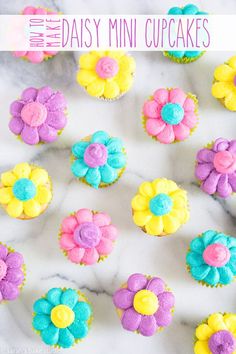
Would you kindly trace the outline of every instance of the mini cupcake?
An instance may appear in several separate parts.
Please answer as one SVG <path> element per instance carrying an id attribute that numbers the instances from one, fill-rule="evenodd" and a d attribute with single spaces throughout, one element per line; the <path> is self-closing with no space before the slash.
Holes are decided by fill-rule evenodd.
<path id="1" fill-rule="evenodd" d="M 214 74 L 214 81 L 212 87 L 212 93 L 213 97 L 217 98 L 225 107 L 227 109 L 231 111 L 236 111 L 236 56 L 232 56 L 226 63 L 220 65 L 215 69 Z"/>
<path id="2" fill-rule="evenodd" d="M 18 137 L 25 143 L 31 145 L 36 145 L 40 143 L 50 143 L 56 141 L 63 130 L 67 123 L 66 110 L 66 101 L 64 95 L 59 91 L 55 91 L 48 86 L 39 89 L 31 87 L 25 89 L 22 93 L 20 99 L 13 102 L 10 107 L 11 119 L 9 123 L 9 130 Z"/>
<path id="3" fill-rule="evenodd" d="M 25 267 L 23 257 L 19 252 L 17 252 L 10 247 L 4 245 L 0 243 L 0 303 L 3 303 L 7 301 L 12 301 L 18 298 L 22 289 L 24 285 L 25 279 Z"/>
<path id="4" fill-rule="evenodd" d="M 187 269 L 194 279 L 206 286 L 215 287 L 227 285 L 233 282 L 236 276 L 236 238 L 224 234 L 213 230 L 208 230 L 199 236 L 193 239 L 190 244 L 190 248 L 187 253 L 186 258 Z"/>
<path id="5" fill-rule="evenodd" d="M 117 235 L 117 228 L 111 223 L 111 219 L 108 214 L 87 209 L 81 209 L 65 218 L 62 223 L 59 238 L 60 247 L 69 260 L 80 265 L 91 265 L 101 261 L 108 257 L 108 255 L 112 252 Z"/>
<path id="6" fill-rule="evenodd" d="M 52 184 L 49 176 L 46 170 L 37 166 L 26 163 L 20 163 L 15 166 L 13 170 L 8 171 L 1 174 L 0 193 L 0 203 L 6 211 L 9 216 L 19 219 L 31 219 L 36 217 L 43 213 L 47 208 L 52 198 Z"/>
<path id="7" fill-rule="evenodd" d="M 117 310 L 117 312 L 121 320 L 121 323 L 124 329 L 146 336 L 151 336 L 163 329 L 165 327 L 169 326 L 172 320 L 173 313 L 174 309 L 175 299 L 173 294 L 162 279 L 141 274 L 132 274 L 128 279 L 127 283 L 117 290 L 113 296 L 113 302 Z"/>
<path id="8" fill-rule="evenodd" d="M 199 182 L 202 190 L 206 193 L 210 195 L 214 195 L 218 196 L 222 198 L 226 198 L 236 192 L 236 140 L 229 140 L 222 138 L 217 138 L 214 142 L 209 144 L 204 148 L 198 151 L 196 158 L 195 175 Z"/>
<path id="9" fill-rule="evenodd" d="M 196 97 L 190 93 L 186 93 L 179 88 L 169 89 L 162 88 L 155 91 L 153 95 L 143 104 L 143 122 L 146 133 L 161 143 L 168 144 L 182 141 L 188 138 L 196 128 L 198 121 L 198 101 Z"/>
<path id="10" fill-rule="evenodd" d="M 93 51 L 88 53 L 81 55 L 79 61 L 79 70 L 77 74 L 77 82 L 83 87 L 84 87 L 87 93 L 92 96 L 100 99 L 111 100 L 115 100 L 119 98 L 128 91 L 129 91 L 133 83 L 133 79 L 135 70 L 135 62 L 133 57 L 124 53 L 123 51 Z"/>
<path id="11" fill-rule="evenodd" d="M 236 314 L 230 313 L 224 313 L 226 314 L 218 313 L 212 314 L 200 324 L 198 326 L 195 331 L 195 335 L 194 354 L 236 354 L 236 335 L 235 328 L 236 318 Z"/>
<path id="12" fill-rule="evenodd" d="M 33 322 L 32 320 L 33 329 L 40 335 L 43 342 L 48 345 L 61 348 L 69 348 L 78 343 L 88 335 L 90 325 L 92 321 L 92 308 L 83 294 L 77 290 L 71 289 L 51 288 L 44 296 L 36 301 L 33 306 Z"/>
<path id="13" fill-rule="evenodd" d="M 33 63 L 40 63 L 53 57 L 59 52 L 55 51 L 52 51 L 48 50 L 50 51 L 14 51 L 13 54 L 15 57 L 19 57 Z M 59 15 L 60 13 L 44 8 L 40 7 L 26 6 L 22 12 L 23 15 Z"/>
<path id="14" fill-rule="evenodd" d="M 163 55 L 167 57 L 171 60 L 177 63 L 185 64 L 186 63 L 190 63 L 195 61 L 199 59 L 204 53 L 203 51 L 195 51 L 184 50 L 180 51 L 164 51 Z M 207 13 L 205 12 L 200 11 L 196 5 L 190 4 L 188 4 L 183 7 L 173 7 L 169 10 L 168 15 L 175 15 L 179 16 L 184 15 L 199 15 L 197 16 L 203 15 L 207 15 Z"/>
<path id="15" fill-rule="evenodd" d="M 122 141 L 118 138 L 110 137 L 105 131 L 97 131 L 91 136 L 89 136 L 74 144 L 72 148 L 72 163 L 71 168 L 73 175 L 83 182 L 97 189 L 102 187 L 106 187 L 116 182 L 120 178 L 124 171 L 126 166 L 126 153 Z"/>
<path id="16" fill-rule="evenodd" d="M 140 186 L 138 192 L 132 200 L 132 211 L 134 223 L 142 229 L 146 234 L 157 236 L 163 236 L 175 233 L 180 227 L 182 225 L 188 221 L 189 217 L 187 193 L 185 190 L 179 188 L 174 181 L 163 178 L 159 178 L 149 182 L 143 182 Z"/>

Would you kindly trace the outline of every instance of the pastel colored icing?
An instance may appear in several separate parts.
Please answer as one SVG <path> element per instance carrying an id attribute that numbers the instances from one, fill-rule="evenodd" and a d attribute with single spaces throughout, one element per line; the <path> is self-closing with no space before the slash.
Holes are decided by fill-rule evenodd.
<path id="1" fill-rule="evenodd" d="M 212 95 L 220 101 L 228 110 L 232 111 L 236 111 L 236 94 L 235 90 L 236 82 L 236 56 L 232 56 L 227 62 L 217 66 L 214 72 L 214 79 L 212 87 Z"/>
<path id="2" fill-rule="evenodd" d="M 195 336 L 194 353 L 197 354 L 234 354 L 236 349 L 235 323 L 236 319 L 236 314 L 226 313 L 227 314 L 217 313 L 212 314 L 205 320 L 196 328 Z"/>
<path id="3" fill-rule="evenodd" d="M 96 71 L 99 77 L 103 79 L 106 79 L 114 77 L 118 73 L 119 69 L 118 62 L 114 59 L 107 56 L 100 59 L 98 61 L 96 65 Z"/>
<path id="4" fill-rule="evenodd" d="M 86 265 L 91 265 L 102 260 L 112 252 L 117 235 L 117 228 L 111 223 L 111 219 L 108 214 L 100 212 L 96 213 L 88 209 L 81 209 L 72 215 L 64 219 L 61 225 L 61 229 L 59 242 L 61 248 L 65 253 L 69 260 L 75 263 Z"/>
<path id="5" fill-rule="evenodd" d="M 173 7 L 168 11 L 168 15 L 179 15 L 177 16 L 186 15 L 207 15 L 207 13 L 199 10 L 197 6 L 192 4 L 188 4 L 183 7 Z M 186 50 L 188 51 L 168 51 L 167 53 L 177 58 L 181 59 L 185 57 L 190 59 L 192 58 L 196 58 L 202 54 L 202 52 L 200 51 L 190 51 Z"/>
<path id="6" fill-rule="evenodd" d="M 64 348 L 69 348 L 83 339 L 87 336 L 89 329 L 89 325 L 92 319 L 92 308 L 85 298 L 83 294 L 77 292 L 76 290 L 70 289 L 51 288 L 45 296 L 35 301 L 33 308 L 34 312 L 32 326 L 39 333 L 44 343 L 51 346 L 56 346 Z"/>
<path id="7" fill-rule="evenodd" d="M 113 302 L 119 313 L 123 328 L 129 331 L 140 333 L 144 336 L 151 336 L 164 327 L 169 326 L 172 320 L 172 313 L 174 308 L 175 300 L 173 293 L 167 288 L 163 280 L 157 277 L 148 277 L 142 274 L 137 273 L 131 275 L 128 279 L 127 283 L 115 292 L 113 296 Z"/>
<path id="8" fill-rule="evenodd" d="M 53 57 L 54 56 L 59 52 L 55 51 L 52 51 L 48 50 L 50 51 L 16 51 L 12 54 L 16 57 L 20 57 L 25 59 L 33 63 L 40 63 L 43 61 Z M 28 6 L 23 9 L 22 14 L 25 15 L 57 15 L 60 13 L 53 11 L 52 11 L 46 8 L 38 7 Z"/>
<path id="9" fill-rule="evenodd" d="M 212 144 L 207 147 L 202 149 L 197 153 L 195 171 L 195 177 L 199 180 L 201 185 L 201 189 L 209 195 L 216 194 L 220 197 L 226 198 L 236 191 L 236 140 L 229 140 L 222 138 L 218 138 Z"/>
<path id="10" fill-rule="evenodd" d="M 93 51 L 88 53 L 81 55 L 79 59 L 79 70 L 77 74 L 77 81 L 81 86 L 85 88 L 88 94 L 94 97 L 111 100 L 119 98 L 130 89 L 133 83 L 133 79 L 135 68 L 135 63 L 134 58 L 122 51 Z"/>
<path id="11" fill-rule="evenodd" d="M 30 165 L 27 163 L 20 163 L 15 166 L 13 170 L 5 172 L 1 174 L 0 197 L 0 202 L 4 207 L 9 216 L 16 218 L 31 218 L 36 217 L 44 211 L 51 200 L 52 199 L 51 184 L 47 171 L 34 165 Z"/>
<path id="12" fill-rule="evenodd" d="M 132 206 L 133 220 L 136 225 L 140 227 L 149 235 L 161 236 L 174 233 L 180 228 L 180 226 L 187 222 L 189 218 L 187 192 L 179 188 L 175 182 L 164 178 L 159 178 L 149 182 L 143 182 L 139 187 L 138 193 L 133 197 L 131 204 Z"/>
<path id="13" fill-rule="evenodd" d="M 3 301 L 11 301 L 16 299 L 19 295 L 24 282 L 25 277 L 24 272 L 24 261 L 22 256 L 20 253 L 16 252 L 9 248 L 1 244 L 0 245 L 0 303 Z"/>
<path id="14" fill-rule="evenodd" d="M 48 86 L 39 89 L 31 87 L 25 89 L 22 93 L 20 99 L 13 102 L 10 107 L 11 119 L 9 123 L 9 128 L 12 133 L 18 136 L 27 144 L 32 145 L 36 145 L 39 143 L 49 143 L 54 142 L 67 124 L 66 111 L 66 101 L 64 95 L 59 91 L 55 91 Z"/>
<path id="15" fill-rule="evenodd" d="M 71 166 L 72 174 L 78 178 L 84 179 L 89 185 L 97 189 L 102 185 L 105 186 L 114 183 L 119 177 L 126 165 L 126 156 L 122 141 L 117 138 L 111 138 L 105 131 L 98 131 L 85 141 L 80 141 L 73 145 L 72 152 L 74 160 Z"/>
<path id="16" fill-rule="evenodd" d="M 152 97 L 143 104 L 143 111 L 145 127 L 148 134 L 157 139 L 160 143 L 169 144 L 178 141 L 182 141 L 188 138 L 196 126 L 198 121 L 197 114 L 197 101 L 191 94 L 187 94 L 178 88 L 170 89 L 161 88 L 155 91 Z"/>
<path id="17" fill-rule="evenodd" d="M 235 238 L 213 230 L 207 230 L 198 237 L 193 239 L 190 244 L 190 248 L 186 256 L 186 263 L 191 274 L 194 279 L 212 287 L 216 287 L 220 285 L 227 285 L 233 282 L 236 275 L 236 240 Z"/>

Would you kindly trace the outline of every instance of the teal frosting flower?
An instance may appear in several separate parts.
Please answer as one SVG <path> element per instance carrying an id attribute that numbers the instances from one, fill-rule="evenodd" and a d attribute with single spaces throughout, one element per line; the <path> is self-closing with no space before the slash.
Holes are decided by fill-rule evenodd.
<path id="1" fill-rule="evenodd" d="M 83 294 L 79 293 L 75 290 L 71 289 L 51 288 L 45 296 L 37 300 L 33 305 L 34 315 L 32 324 L 34 329 L 39 332 L 43 342 L 51 346 L 56 346 L 66 348 L 70 347 L 87 336 L 89 328 L 89 325 L 92 319 L 92 312 L 91 307 L 87 302 Z"/>
<path id="2" fill-rule="evenodd" d="M 96 189 L 103 185 L 104 186 L 115 182 L 120 176 L 126 164 L 126 156 L 122 141 L 119 138 L 111 137 L 104 131 L 97 131 L 88 139 L 82 140 L 73 145 L 72 149 L 73 159 L 74 160 L 71 167 L 72 173 L 78 178 L 84 179 L 90 185 Z"/>
<path id="3" fill-rule="evenodd" d="M 236 275 L 236 238 L 224 234 L 213 230 L 208 230 L 199 236 L 193 239 L 190 244 L 190 249 L 187 254 L 186 259 L 187 266 L 194 279 L 212 287 L 216 287 L 220 285 L 226 285 L 231 283 L 234 279 Z"/>
<path id="4" fill-rule="evenodd" d="M 197 6 L 192 4 L 188 4 L 183 7 L 173 7 L 168 11 L 168 15 L 180 15 L 178 16 L 185 15 L 207 15 L 207 13 L 199 10 Z M 168 51 L 168 54 L 176 58 L 182 59 L 180 58 L 186 57 L 190 59 L 195 58 L 199 56 L 204 52 L 201 51 Z"/>

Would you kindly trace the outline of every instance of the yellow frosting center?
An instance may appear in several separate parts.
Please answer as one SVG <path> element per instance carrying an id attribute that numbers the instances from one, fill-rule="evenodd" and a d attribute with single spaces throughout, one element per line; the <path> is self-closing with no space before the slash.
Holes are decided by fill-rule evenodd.
<path id="1" fill-rule="evenodd" d="M 133 304 L 135 310 L 139 313 L 143 315 L 152 315 L 157 311 L 159 306 L 157 297 L 152 291 L 146 290 L 140 290 L 135 294 Z"/>
<path id="2" fill-rule="evenodd" d="M 51 312 L 51 319 L 54 325 L 58 328 L 65 328 L 69 326 L 73 323 L 75 315 L 71 308 L 65 305 L 58 305 L 54 307 Z"/>

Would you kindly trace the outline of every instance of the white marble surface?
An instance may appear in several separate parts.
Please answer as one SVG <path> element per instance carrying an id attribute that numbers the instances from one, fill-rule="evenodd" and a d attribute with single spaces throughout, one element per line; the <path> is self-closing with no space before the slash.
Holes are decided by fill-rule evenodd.
<path id="1" fill-rule="evenodd" d="M 235 138 L 236 115 L 227 111 L 211 97 L 210 90 L 214 67 L 229 57 L 233 53 L 206 53 L 198 62 L 185 66 L 171 63 L 158 52 L 134 54 L 137 61 L 137 72 L 133 89 L 125 97 L 114 103 L 101 102 L 87 96 L 75 82 L 76 64 L 79 53 L 60 53 L 54 60 L 36 66 L 14 58 L 8 53 L 0 53 L 0 105 L 1 109 L 0 134 L 0 172 L 10 168 L 16 163 L 24 161 L 35 162 L 47 168 L 54 182 L 54 199 L 48 211 L 38 219 L 24 222 L 11 219 L 0 210 L 1 241 L 9 244 L 24 254 L 28 272 L 26 285 L 19 299 L 13 303 L 0 306 L 0 353 L 50 353 L 55 352 L 41 343 L 39 336 L 35 335 L 31 327 L 32 303 L 52 286 L 78 287 L 87 295 L 94 307 L 94 322 L 88 338 L 81 344 L 66 352 L 73 353 L 77 350 L 85 354 L 129 354 L 187 354 L 192 353 L 192 340 L 195 325 L 213 311 L 235 311 L 235 285 L 219 289 L 209 289 L 201 286 L 191 279 L 185 269 L 185 254 L 191 239 L 208 228 L 221 230 L 232 235 L 236 235 L 236 202 L 232 199 L 222 202 L 206 195 L 197 188 L 193 173 L 195 152 L 209 141 L 218 137 Z M 176 294 L 176 308 L 173 324 L 163 332 L 151 338 L 142 337 L 123 330 L 115 313 L 111 297 L 116 288 L 134 271 L 161 276 L 170 286 Z M 68 99 L 69 115 L 68 125 L 58 143 L 40 147 L 30 147 L 21 143 L 8 131 L 9 105 L 27 85 L 39 87 L 48 84 L 63 91 Z M 130 213 L 130 201 L 140 182 L 161 176 L 171 178 L 188 190 L 191 209 L 191 220 L 177 233 L 171 237 L 159 239 L 146 236 L 133 224 Z M 120 231 L 119 238 L 113 253 L 104 263 L 90 267 L 81 267 L 71 264 L 60 252 L 57 240 L 58 229 L 61 219 L 70 212 L 82 207 L 86 207 L 109 212 Z M 200 104 L 200 123 L 196 132 L 187 142 L 166 146 L 156 143 L 143 132 L 140 118 L 142 103 L 155 89 L 162 86 L 177 86 L 197 94 Z M 117 184 L 109 188 L 96 191 L 75 181 L 70 172 L 69 163 L 70 146 L 78 139 L 101 128 L 124 140 L 128 155 L 128 164 L 126 172 Z M 0 0 L 0 13 L 10 14 L 17 13 L 25 6 L 31 4 L 45 5 L 69 14 L 133 13 L 137 14 L 156 13 L 166 13 L 169 7 L 183 4 L 187 1 L 113 0 L 82 0 L 46 1 Z M 236 14 L 236 0 L 194 1 L 210 13 Z"/>

